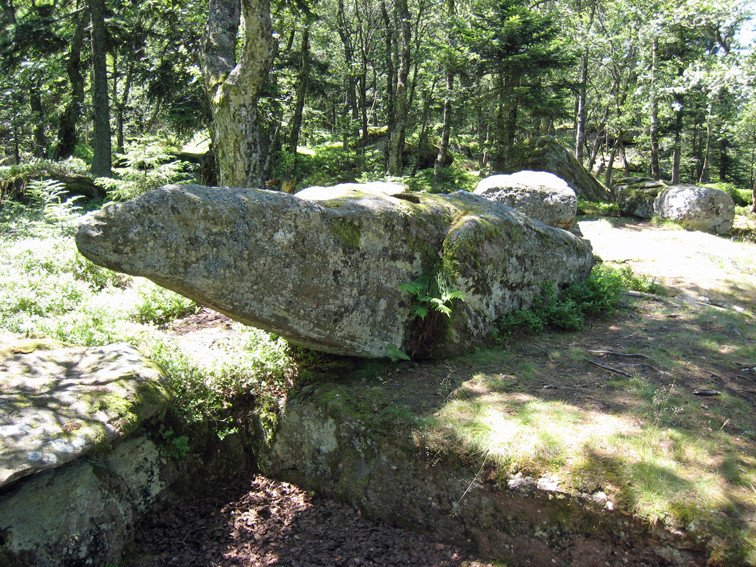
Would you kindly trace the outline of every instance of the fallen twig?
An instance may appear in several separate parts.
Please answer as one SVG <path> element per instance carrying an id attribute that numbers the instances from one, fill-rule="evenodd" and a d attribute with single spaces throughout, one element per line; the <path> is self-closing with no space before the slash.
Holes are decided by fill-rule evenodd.
<path id="1" fill-rule="evenodd" d="M 624 353 L 615 351 L 607 350 L 589 350 L 588 352 L 595 354 L 612 355 L 622 357 L 635 357 L 644 358 L 652 361 L 658 364 L 658 361 L 647 355 L 639 353 Z"/>
<path id="2" fill-rule="evenodd" d="M 721 392 L 717 391 L 717 390 L 705 389 L 698 389 L 693 391 L 694 396 L 695 395 L 702 396 L 717 396 L 721 395 Z"/>
<path id="3" fill-rule="evenodd" d="M 594 365 L 609 371 L 614 372 L 632 379 L 632 375 L 619 369 L 605 365 L 589 359 L 585 359 L 590 363 Z"/>

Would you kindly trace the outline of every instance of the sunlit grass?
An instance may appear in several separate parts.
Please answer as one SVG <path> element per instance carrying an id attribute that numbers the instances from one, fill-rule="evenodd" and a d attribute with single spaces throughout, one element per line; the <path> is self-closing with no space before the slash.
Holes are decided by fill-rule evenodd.
<path id="1" fill-rule="evenodd" d="M 508 475 L 520 473 L 538 478 L 545 475 L 559 480 L 559 490 L 570 493 L 605 491 L 614 506 L 628 511 L 650 523 L 661 523 L 672 529 L 693 530 L 728 541 L 741 537 L 736 554 L 756 551 L 756 533 L 742 522 L 722 522 L 723 509 L 730 515 L 756 514 L 756 460 L 753 441 L 756 434 L 745 429 L 753 425 L 752 407 L 744 401 L 727 394 L 717 397 L 718 414 L 728 415 L 722 421 L 706 412 L 675 384 L 657 385 L 640 378 L 615 378 L 607 383 L 609 396 L 620 392 L 633 400 L 632 408 L 624 412 L 597 411 L 562 401 L 545 399 L 512 388 L 513 378 L 479 373 L 458 389 L 454 397 L 436 411 L 427 422 L 427 438 L 459 445 L 461 450 L 471 455 L 483 455 Z"/>

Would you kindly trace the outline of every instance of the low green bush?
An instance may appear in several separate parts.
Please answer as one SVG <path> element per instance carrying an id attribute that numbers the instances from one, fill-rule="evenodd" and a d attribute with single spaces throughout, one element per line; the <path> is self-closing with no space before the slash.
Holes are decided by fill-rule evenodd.
<path id="1" fill-rule="evenodd" d="M 663 294 L 665 290 L 662 286 L 645 277 L 635 276 L 629 267 L 615 269 L 603 264 L 596 264 L 586 280 L 571 285 L 560 291 L 552 281 L 544 283 L 540 294 L 529 309 L 512 311 L 503 317 L 498 327 L 498 334 L 507 336 L 519 330 L 531 334 L 539 334 L 548 328 L 570 331 L 584 328 L 586 319 L 612 313 L 617 308 L 622 292 L 628 289 L 650 293 Z"/>
<path id="2" fill-rule="evenodd" d="M 752 193 L 751 189 L 745 189 L 736 187 L 735 184 L 727 182 L 708 183 L 705 186 L 725 192 L 731 197 L 736 206 L 741 207 L 750 206 L 752 201 Z"/>

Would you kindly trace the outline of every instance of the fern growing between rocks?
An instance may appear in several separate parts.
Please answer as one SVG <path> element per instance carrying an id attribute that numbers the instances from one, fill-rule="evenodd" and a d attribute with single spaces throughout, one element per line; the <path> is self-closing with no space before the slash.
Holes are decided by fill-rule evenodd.
<path id="1" fill-rule="evenodd" d="M 464 294 L 452 287 L 442 269 L 437 269 L 431 272 L 421 274 L 417 279 L 410 283 L 399 285 L 400 291 L 408 293 L 413 297 L 409 312 L 417 319 L 417 334 L 411 342 L 410 357 L 422 359 L 430 356 L 436 343 L 449 326 L 446 320 L 452 316 L 452 302 L 456 299 L 464 302 Z"/>
<path id="2" fill-rule="evenodd" d="M 464 301 L 464 295 L 450 285 L 441 271 L 423 274 L 411 283 L 403 284 L 399 286 L 400 291 L 410 293 L 414 298 L 410 310 L 412 314 L 423 319 L 432 311 L 436 311 L 447 316 L 451 316 L 451 303 L 455 298 Z"/>

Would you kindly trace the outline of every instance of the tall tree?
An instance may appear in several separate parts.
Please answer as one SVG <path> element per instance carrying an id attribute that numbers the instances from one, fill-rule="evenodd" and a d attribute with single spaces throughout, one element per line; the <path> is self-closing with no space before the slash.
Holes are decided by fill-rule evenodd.
<path id="1" fill-rule="evenodd" d="M 276 42 L 272 33 L 270 0 L 210 0 L 209 14 L 203 48 L 202 70 L 213 117 L 212 136 L 222 184 L 241 187 L 264 186 L 264 168 L 265 162 L 260 141 L 260 131 L 258 102 L 276 51 Z M 243 45 L 237 59 L 237 35 L 242 18 L 244 23 Z"/>
<path id="2" fill-rule="evenodd" d="M 108 90 L 107 67 L 107 32 L 105 24 L 105 5 L 104 0 L 89 0 L 89 5 L 91 21 L 91 43 L 93 67 L 93 98 L 94 118 L 92 171 L 94 175 L 101 177 L 107 177 L 111 176 L 112 158 L 112 150 L 110 124 L 110 107 Z"/>

